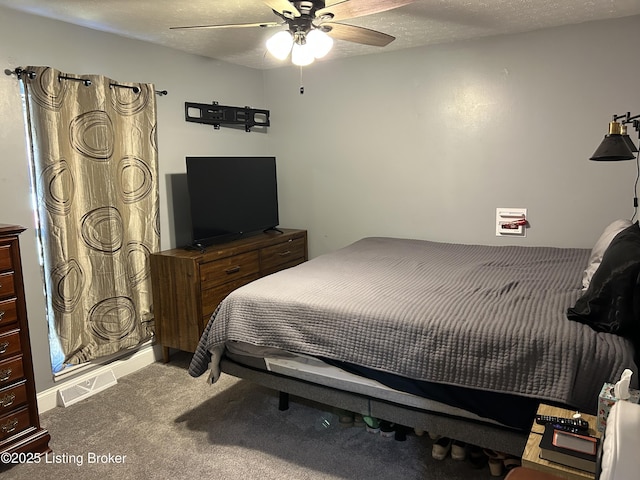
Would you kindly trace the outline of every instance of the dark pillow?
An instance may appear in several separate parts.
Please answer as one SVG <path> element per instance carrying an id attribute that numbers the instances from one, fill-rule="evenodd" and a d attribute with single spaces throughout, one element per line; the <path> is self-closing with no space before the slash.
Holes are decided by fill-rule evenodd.
<path id="1" fill-rule="evenodd" d="M 567 317 L 571 320 L 577 321 L 588 325 L 597 331 L 613 333 L 629 339 L 633 342 L 637 355 L 640 351 L 640 227 L 638 221 L 616 235 L 605 252 L 600 265 L 594 274 L 588 288 L 572 308 L 568 308 Z"/>

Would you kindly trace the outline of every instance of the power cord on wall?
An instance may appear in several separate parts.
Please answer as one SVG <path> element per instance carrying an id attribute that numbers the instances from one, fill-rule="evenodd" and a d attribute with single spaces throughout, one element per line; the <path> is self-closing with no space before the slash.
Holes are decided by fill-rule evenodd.
<path id="1" fill-rule="evenodd" d="M 638 189 L 638 184 L 640 176 L 640 152 L 636 152 L 636 177 L 634 185 L 634 199 L 633 197 L 634 212 L 631 221 L 634 222 L 638 212 L 638 197 L 637 193 Z"/>

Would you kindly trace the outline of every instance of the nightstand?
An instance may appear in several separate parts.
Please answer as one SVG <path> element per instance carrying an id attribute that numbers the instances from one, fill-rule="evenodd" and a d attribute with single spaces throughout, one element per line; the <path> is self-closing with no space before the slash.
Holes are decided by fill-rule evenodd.
<path id="1" fill-rule="evenodd" d="M 540 451 L 539 444 L 545 427 L 534 422 L 526 444 L 522 459 L 522 465 L 528 468 L 541 471 L 552 474 L 558 477 L 574 480 L 593 480 L 596 476 L 591 473 L 548 461 L 539 457 Z M 544 404 L 541 403 L 536 414 L 560 417 L 571 417 L 576 412 L 569 410 Z M 582 418 L 588 422 L 590 427 L 589 431 L 589 435 L 600 437 L 600 433 L 596 430 L 596 416 L 582 413 Z"/>

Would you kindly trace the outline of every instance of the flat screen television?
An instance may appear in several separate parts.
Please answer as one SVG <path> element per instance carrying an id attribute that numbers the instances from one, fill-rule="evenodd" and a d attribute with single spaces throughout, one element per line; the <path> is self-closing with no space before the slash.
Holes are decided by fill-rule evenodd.
<path id="1" fill-rule="evenodd" d="M 279 224 L 277 190 L 276 163 L 275 157 L 186 157 L 186 164 L 192 231 L 192 245 L 201 248 L 209 245 L 259 233 L 263 231 L 276 228 Z"/>

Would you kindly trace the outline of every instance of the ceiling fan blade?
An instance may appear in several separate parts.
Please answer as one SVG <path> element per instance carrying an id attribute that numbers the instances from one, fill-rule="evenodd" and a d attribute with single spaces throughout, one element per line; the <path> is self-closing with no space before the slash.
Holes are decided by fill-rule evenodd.
<path id="1" fill-rule="evenodd" d="M 243 28 L 260 27 L 264 28 L 271 27 L 281 26 L 284 24 L 280 22 L 263 22 L 259 23 L 254 23 L 232 24 L 208 25 L 178 26 L 180 27 L 169 27 L 173 30 L 188 29 L 213 29 L 236 28 Z"/>
<path id="2" fill-rule="evenodd" d="M 295 6 L 287 0 L 261 0 L 273 10 L 282 14 L 285 18 L 289 18 L 298 17 L 301 15 Z"/>
<path id="3" fill-rule="evenodd" d="M 331 21 L 336 21 L 359 17 L 382 12 L 400 7 L 414 2 L 416 0 L 345 0 L 343 1 L 321 9 L 316 12 L 316 18 L 326 15 L 333 15 Z"/>
<path id="4" fill-rule="evenodd" d="M 383 47 L 395 40 L 395 37 L 378 31 L 372 30 L 362 27 L 337 23 L 323 23 L 321 27 L 329 27 L 332 29 L 326 33 L 332 37 L 338 39 L 367 45 Z"/>

